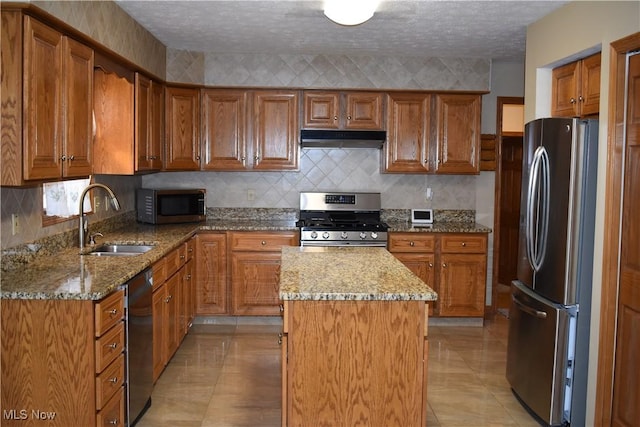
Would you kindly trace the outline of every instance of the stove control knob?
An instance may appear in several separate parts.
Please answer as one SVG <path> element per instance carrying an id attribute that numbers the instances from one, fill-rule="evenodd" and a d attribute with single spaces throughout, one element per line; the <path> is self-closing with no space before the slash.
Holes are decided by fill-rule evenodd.
<path id="1" fill-rule="evenodd" d="M 361 239 L 365 239 L 366 238 L 366 234 L 365 232 L 361 232 L 359 235 L 359 236 Z"/>
<path id="2" fill-rule="evenodd" d="M 318 237 L 318 233 L 316 231 L 312 231 L 310 235 L 310 236 L 312 239 L 316 239 Z"/>
<path id="3" fill-rule="evenodd" d="M 378 237 L 378 236 L 377 232 L 372 232 L 371 234 L 371 238 L 373 239 L 377 239 Z"/>
<path id="4" fill-rule="evenodd" d="M 344 240 L 348 238 L 348 233 L 346 231 L 342 231 L 344 232 L 341 232 L 341 237 L 340 235 L 341 239 L 343 239 Z"/>
<path id="5" fill-rule="evenodd" d="M 329 232 L 325 231 L 322 235 L 323 239 L 328 239 L 330 236 Z"/>

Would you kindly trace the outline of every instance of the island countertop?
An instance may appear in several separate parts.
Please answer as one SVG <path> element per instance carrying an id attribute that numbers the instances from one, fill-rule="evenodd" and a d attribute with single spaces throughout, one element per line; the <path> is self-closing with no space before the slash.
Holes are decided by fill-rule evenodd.
<path id="1" fill-rule="evenodd" d="M 436 292 L 419 278 L 384 248 L 376 247 L 282 247 L 282 253 L 280 279 L 280 299 L 287 300 L 412 300 L 434 301 L 438 298 Z"/>

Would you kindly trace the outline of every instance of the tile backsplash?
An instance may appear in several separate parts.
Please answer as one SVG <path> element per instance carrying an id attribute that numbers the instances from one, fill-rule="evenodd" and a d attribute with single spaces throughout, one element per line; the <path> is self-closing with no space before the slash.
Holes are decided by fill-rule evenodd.
<path id="1" fill-rule="evenodd" d="M 142 186 L 153 188 L 205 188 L 207 192 L 207 207 L 251 207 L 298 208 L 300 191 L 372 191 L 382 193 L 382 208 L 398 208 L 431 207 L 441 209 L 475 209 L 476 183 L 477 176 L 388 174 L 380 173 L 380 160 L 381 150 L 373 149 L 301 149 L 300 172 L 170 172 L 142 176 Z M 426 200 L 425 191 L 428 186 L 432 189 L 433 198 L 430 202 Z"/>

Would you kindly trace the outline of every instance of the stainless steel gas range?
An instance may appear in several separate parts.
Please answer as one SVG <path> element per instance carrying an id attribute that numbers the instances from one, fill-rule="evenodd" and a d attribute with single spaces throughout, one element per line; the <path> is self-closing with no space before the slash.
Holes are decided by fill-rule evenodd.
<path id="1" fill-rule="evenodd" d="M 310 192 L 300 192 L 300 218 L 296 224 L 300 230 L 300 246 L 369 246 L 386 247 L 388 225 L 380 220 L 381 202 L 380 193 Z"/>

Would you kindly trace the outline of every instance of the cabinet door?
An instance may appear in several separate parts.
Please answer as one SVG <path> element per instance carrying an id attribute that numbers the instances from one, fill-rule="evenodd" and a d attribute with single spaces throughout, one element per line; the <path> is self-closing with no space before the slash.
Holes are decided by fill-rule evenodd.
<path id="1" fill-rule="evenodd" d="M 280 253 L 266 252 L 231 252 L 231 267 L 232 311 L 233 315 L 279 315 L 279 291 Z"/>
<path id="2" fill-rule="evenodd" d="M 199 89 L 167 87 L 165 92 L 166 112 L 166 149 L 165 170 L 198 170 L 200 166 L 200 132 L 199 127 L 200 105 Z"/>
<path id="3" fill-rule="evenodd" d="M 441 254 L 439 299 L 439 316 L 461 316 L 484 317 L 486 269 L 486 254 Z"/>
<path id="4" fill-rule="evenodd" d="M 164 90 L 164 86 L 160 83 L 151 80 L 151 94 L 149 138 L 148 152 L 149 158 L 149 170 L 161 170 L 163 165 L 163 157 L 165 125 L 164 115 L 165 113 Z"/>
<path id="5" fill-rule="evenodd" d="M 23 84 L 24 112 L 23 126 L 24 136 L 24 180 L 32 180 L 58 178 L 62 176 L 62 116 L 62 34 L 27 16 L 24 20 L 24 80 Z"/>
<path id="6" fill-rule="evenodd" d="M 164 368 L 167 357 L 166 355 L 165 338 L 166 329 L 165 325 L 166 321 L 165 292 L 164 285 L 154 291 L 152 298 L 153 328 L 153 374 L 154 382 L 159 378 Z"/>
<path id="7" fill-rule="evenodd" d="M 384 172 L 409 173 L 425 173 L 430 171 L 430 160 L 428 146 L 429 136 L 430 96 L 425 94 L 411 93 L 388 94 L 387 101 L 387 135 L 387 144 L 385 144 L 383 160 L 384 164 Z"/>
<path id="8" fill-rule="evenodd" d="M 479 174 L 480 134 L 480 114 L 481 110 L 480 95 L 438 94 L 436 98 L 436 140 L 437 160 L 436 173 L 465 174 Z"/>
<path id="9" fill-rule="evenodd" d="M 437 293 L 439 292 L 435 279 L 435 271 L 434 267 L 435 259 L 435 254 L 401 253 L 392 253 L 399 260 L 417 276 L 421 279 Z M 427 304 L 429 308 L 429 315 L 436 315 L 438 311 L 438 306 L 437 301 L 428 301 Z"/>
<path id="10" fill-rule="evenodd" d="M 383 129 L 383 97 L 382 93 L 355 92 L 348 92 L 344 95 L 345 99 L 346 113 L 344 127 L 348 129 Z"/>
<path id="11" fill-rule="evenodd" d="M 90 175 L 92 171 L 93 111 L 93 91 L 94 53 L 92 49 L 65 36 L 63 40 L 64 56 L 64 89 L 65 93 L 64 104 L 64 140 L 63 155 L 65 159 L 63 163 L 63 177 L 81 177 Z"/>
<path id="12" fill-rule="evenodd" d="M 136 72 L 135 79 L 135 152 L 137 162 L 135 168 L 136 171 L 146 171 L 151 170 L 150 138 L 151 114 L 151 80 Z"/>
<path id="13" fill-rule="evenodd" d="M 578 62 L 573 62 L 552 70 L 552 117 L 574 117 L 579 115 L 578 106 L 579 106 L 577 97 L 580 89 L 579 85 L 580 79 L 580 68 Z"/>
<path id="14" fill-rule="evenodd" d="M 169 361 L 179 346 L 182 337 L 181 330 L 181 325 L 180 321 L 182 308 L 181 303 L 181 288 L 182 276 L 178 273 L 168 279 L 165 285 L 165 290 L 166 294 L 165 299 L 166 315 L 165 319 L 166 339 L 165 343 L 166 347 L 166 356 L 165 364 Z"/>
<path id="15" fill-rule="evenodd" d="M 202 169 L 211 170 L 245 170 L 247 166 L 246 159 L 247 155 L 246 144 L 246 106 L 247 92 L 242 90 L 203 90 L 203 130 L 204 134 L 203 161 Z"/>
<path id="16" fill-rule="evenodd" d="M 340 128 L 340 122 L 339 118 L 340 112 L 340 95 L 336 92 L 325 92 L 305 91 L 303 95 L 303 128 L 334 129 Z"/>
<path id="17" fill-rule="evenodd" d="M 579 99 L 580 103 L 580 115 L 585 116 L 599 113 L 600 90 L 601 68 L 601 54 L 599 53 L 582 60 L 580 65 L 581 69 L 580 73 L 581 87 Z"/>
<path id="18" fill-rule="evenodd" d="M 196 289 L 195 302 L 197 315 L 225 314 L 229 312 L 227 293 L 227 254 L 226 235 L 223 233 L 216 234 L 206 233 L 199 233 L 196 238 Z"/>
<path id="19" fill-rule="evenodd" d="M 254 142 L 253 153 L 254 158 L 253 168 L 257 170 L 297 170 L 299 166 L 299 160 L 298 93 L 293 91 L 256 91 L 254 95 L 253 110 L 253 138 Z"/>

